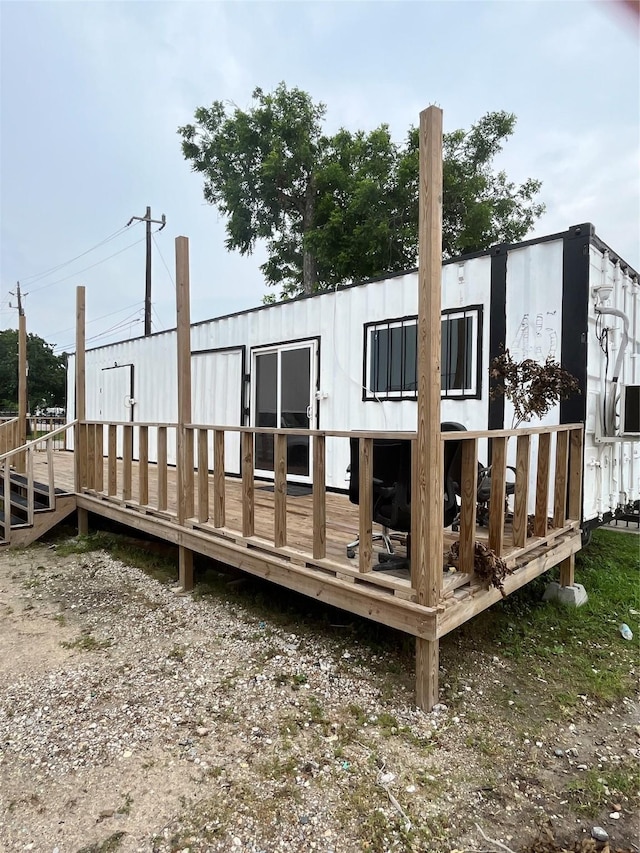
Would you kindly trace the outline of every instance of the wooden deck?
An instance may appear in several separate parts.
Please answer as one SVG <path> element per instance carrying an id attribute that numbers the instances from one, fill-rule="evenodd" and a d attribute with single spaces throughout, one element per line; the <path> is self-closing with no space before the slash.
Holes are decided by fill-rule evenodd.
<path id="1" fill-rule="evenodd" d="M 85 488 L 76 494 L 77 504 L 82 509 L 141 530 L 343 608 L 426 638 L 440 637 L 500 599 L 502 594 L 469 573 L 447 569 L 443 571 L 440 603 L 436 609 L 417 605 L 417 594 L 408 569 L 379 569 L 378 554 L 381 549 L 375 546 L 367 572 L 361 571 L 358 559 L 348 559 L 345 547 L 359 535 L 359 509 L 343 493 L 326 492 L 326 557 L 313 559 L 313 493 L 300 494 L 297 484 L 286 498 L 286 545 L 278 547 L 274 544 L 275 494 L 273 483 L 253 480 L 254 535 L 243 536 L 243 481 L 236 477 L 225 477 L 225 524 L 216 528 L 210 518 L 200 519 L 195 515 L 178 524 L 176 467 L 166 466 L 166 508 L 159 509 L 159 466 L 147 462 L 146 486 L 141 480 L 141 467 L 136 460 L 127 465 L 117 458 L 110 496 L 107 489 Z M 515 571 L 505 579 L 505 593 L 510 593 L 576 552 L 581 546 L 577 520 L 542 537 L 530 537 L 526 548 L 514 546 L 512 523 L 504 523 L 502 559 Z M 51 457 L 55 472 L 55 482 L 57 487 L 74 492 L 74 452 L 57 450 Z M 34 479 L 47 481 L 49 474 L 46 454 L 34 454 Z M 443 567 L 450 547 L 460 536 L 448 527 L 443 537 Z M 208 506 L 213 507 L 215 501 L 213 472 L 208 474 Z M 202 506 L 199 478 L 194 477 L 194 507 Z M 489 530 L 476 526 L 476 540 L 488 544 Z M 102 459 L 102 482 L 109 481 L 107 457 Z M 121 497 L 125 479 L 130 479 L 130 494 Z M 393 542 L 399 555 L 407 554 L 403 544 Z M 141 490 L 147 501 L 140 503 Z M 373 534 L 381 530 L 374 524 Z"/>

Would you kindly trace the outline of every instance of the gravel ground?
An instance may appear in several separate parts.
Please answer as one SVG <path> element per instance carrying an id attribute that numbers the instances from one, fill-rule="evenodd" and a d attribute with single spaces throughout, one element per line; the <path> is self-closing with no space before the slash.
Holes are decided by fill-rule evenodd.
<path id="1" fill-rule="evenodd" d="M 566 794 L 568 784 L 591 768 L 615 766 L 640 756 L 637 706 L 629 699 L 614 708 L 585 708 L 570 722 L 543 721 L 528 730 L 525 706 L 490 708 L 491 696 L 514 676 L 510 662 L 474 652 L 463 680 L 453 685 L 442 672 L 443 703 L 429 715 L 412 708 L 412 674 L 371 645 L 353 642 L 344 627 L 327 623 L 324 630 L 282 627 L 226 595 L 186 596 L 102 552 L 62 557 L 42 543 L 24 551 L 0 553 L 0 849 L 62 853 L 242 851 L 453 851 L 525 849 L 545 826 L 566 843 L 587 838 L 595 821 L 576 815 Z M 596 821 L 609 831 L 613 849 L 637 850 L 638 824 L 634 804 L 611 802 Z"/>

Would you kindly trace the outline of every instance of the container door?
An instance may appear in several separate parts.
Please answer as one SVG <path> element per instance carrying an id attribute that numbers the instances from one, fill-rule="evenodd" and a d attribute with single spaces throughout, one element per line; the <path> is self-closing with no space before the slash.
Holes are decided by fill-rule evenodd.
<path id="1" fill-rule="evenodd" d="M 315 428 L 315 404 L 317 345 L 316 341 L 293 344 L 253 352 L 253 375 L 252 426 L 257 427 L 306 429 Z M 290 480 L 296 482 L 310 482 L 312 466 L 312 438 L 307 435 L 292 435 L 287 437 L 287 473 Z M 274 469 L 274 437 L 270 434 L 258 434 L 255 443 L 255 463 L 256 473 L 261 476 L 272 476 Z"/>

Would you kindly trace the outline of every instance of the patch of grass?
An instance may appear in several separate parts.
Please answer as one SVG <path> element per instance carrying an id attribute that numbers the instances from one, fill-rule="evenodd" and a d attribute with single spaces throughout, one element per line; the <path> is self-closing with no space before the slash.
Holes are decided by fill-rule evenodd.
<path id="1" fill-rule="evenodd" d="M 183 645 L 179 644 L 175 644 L 169 651 L 167 654 L 167 658 L 178 661 L 183 661 L 185 658 L 187 652 L 187 648 Z"/>
<path id="2" fill-rule="evenodd" d="M 633 760 L 614 767 L 600 769 L 594 768 L 584 772 L 580 777 L 569 784 L 566 790 L 566 794 L 576 811 L 588 817 L 595 818 L 604 808 L 610 808 L 612 802 L 632 803 L 630 809 L 637 813 L 640 784 L 640 768 L 637 761 Z"/>
<path id="3" fill-rule="evenodd" d="M 101 842 L 97 842 L 90 845 L 84 846 L 77 851 L 77 853 L 112 853 L 120 848 L 123 840 L 127 833 L 123 831 L 119 831 L 114 833 Z"/>
<path id="4" fill-rule="evenodd" d="M 541 597 L 548 582 L 559 574 L 557 569 L 540 577 L 463 626 L 442 642 L 442 657 L 448 670 L 448 679 L 463 671 L 468 647 L 511 660 L 515 684 L 522 680 L 522 692 L 530 691 L 538 680 L 544 687 L 544 706 L 539 706 L 540 713 L 555 714 L 576 704 L 581 694 L 602 702 L 610 702 L 635 692 L 640 632 L 640 623 L 630 610 L 640 611 L 640 556 L 637 537 L 605 530 L 594 531 L 591 545 L 576 556 L 576 582 L 584 585 L 590 599 L 580 608 L 566 607 L 556 602 L 544 603 Z M 630 624 L 635 639 L 630 642 L 621 638 L 618 627 L 621 622 Z"/>
<path id="5" fill-rule="evenodd" d="M 112 643 L 110 639 L 100 640 L 96 639 L 91 633 L 84 633 L 75 639 L 70 641 L 62 641 L 61 644 L 64 648 L 71 649 L 76 649 L 82 651 L 96 651 L 110 647 Z"/>
<path id="6" fill-rule="evenodd" d="M 60 613 L 53 616 L 53 621 L 57 622 L 63 628 L 66 624 L 66 619 L 64 615 L 65 614 Z"/>
<path id="7" fill-rule="evenodd" d="M 63 557 L 78 554 L 85 554 L 100 550 L 108 552 L 113 558 L 140 569 L 162 583 L 170 583 L 177 579 L 177 559 L 174 547 L 168 544 L 141 540 L 115 533 L 108 533 L 102 530 L 86 536 L 76 536 L 57 541 L 54 545 L 57 554 Z"/>

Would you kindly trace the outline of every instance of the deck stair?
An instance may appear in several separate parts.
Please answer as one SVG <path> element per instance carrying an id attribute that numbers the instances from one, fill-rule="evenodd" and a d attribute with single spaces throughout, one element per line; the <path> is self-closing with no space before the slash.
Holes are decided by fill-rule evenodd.
<path id="1" fill-rule="evenodd" d="M 30 483 L 28 478 L 12 470 L 9 477 L 9 489 L 6 488 L 6 477 L 0 478 L 0 546 L 23 547 L 38 539 L 69 515 L 77 508 L 75 495 L 36 481 Z"/>

